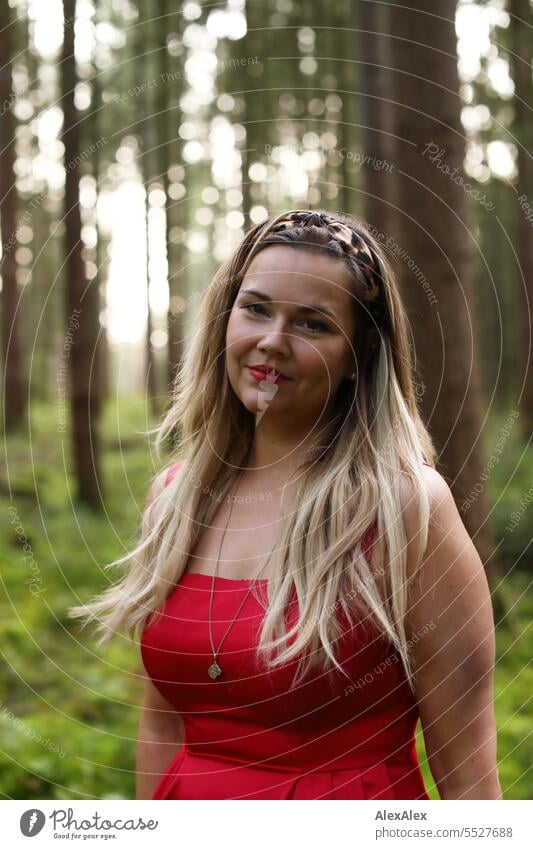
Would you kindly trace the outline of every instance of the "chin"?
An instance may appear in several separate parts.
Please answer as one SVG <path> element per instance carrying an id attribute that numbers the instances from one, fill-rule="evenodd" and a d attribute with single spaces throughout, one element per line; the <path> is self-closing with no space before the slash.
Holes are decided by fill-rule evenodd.
<path id="1" fill-rule="evenodd" d="M 251 414 L 256 415 L 261 412 L 264 414 L 274 405 L 274 399 L 269 399 L 264 397 L 260 397 L 258 392 L 253 392 L 245 391 L 239 395 L 239 399 L 243 405 Z"/>
<path id="2" fill-rule="evenodd" d="M 258 398 L 256 393 L 255 395 L 247 388 L 243 391 L 239 392 L 235 392 L 236 396 L 244 407 L 251 413 L 256 413 L 258 406 Z"/>

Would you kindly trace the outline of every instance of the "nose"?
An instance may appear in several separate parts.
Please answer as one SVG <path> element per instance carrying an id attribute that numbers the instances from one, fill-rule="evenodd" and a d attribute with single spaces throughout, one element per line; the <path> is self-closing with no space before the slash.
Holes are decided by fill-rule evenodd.
<path id="1" fill-rule="evenodd" d="M 276 324 L 272 324 L 261 336 L 257 344 L 258 349 L 266 354 L 272 355 L 277 354 L 285 358 L 290 357 L 290 335 L 284 327 L 283 323 L 279 322 Z"/>

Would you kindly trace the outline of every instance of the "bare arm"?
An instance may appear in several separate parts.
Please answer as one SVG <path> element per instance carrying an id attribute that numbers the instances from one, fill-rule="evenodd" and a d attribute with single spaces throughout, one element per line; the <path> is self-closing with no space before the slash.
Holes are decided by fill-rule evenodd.
<path id="1" fill-rule="evenodd" d="M 163 771 L 178 752 L 184 740 L 184 728 L 182 718 L 162 696 L 148 678 L 145 685 L 145 696 L 139 724 L 136 757 L 136 799 L 152 799 L 155 788 Z"/>
<path id="2" fill-rule="evenodd" d="M 449 487 L 440 474 L 433 469 L 425 468 L 430 491 L 431 511 L 428 543 L 421 568 L 409 592 L 409 607 L 406 619 L 407 638 L 412 639 L 417 632 L 424 635 L 413 642 L 413 658 L 416 670 L 416 694 L 430 768 L 442 799 L 502 799 L 497 766 L 497 744 L 493 697 L 493 679 L 495 648 L 494 627 L 490 593 L 482 562 L 462 522 Z M 408 544 L 408 573 L 416 544 L 416 507 L 406 498 L 404 516 Z"/>

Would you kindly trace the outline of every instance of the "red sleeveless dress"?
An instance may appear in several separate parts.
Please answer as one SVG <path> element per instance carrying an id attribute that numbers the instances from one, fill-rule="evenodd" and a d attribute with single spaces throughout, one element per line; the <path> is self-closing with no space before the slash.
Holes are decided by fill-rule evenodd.
<path id="1" fill-rule="evenodd" d="M 340 610 L 345 630 L 337 656 L 352 683 L 336 669 L 326 673 L 315 667 L 298 687 L 289 691 L 297 660 L 270 672 L 254 655 L 266 597 L 266 582 L 259 579 L 223 642 L 218 659 L 224 674 L 213 681 L 206 672 L 213 660 L 208 631 L 208 616 L 212 576 L 185 572 L 165 601 L 160 618 L 145 628 L 140 639 L 144 668 L 161 694 L 184 719 L 185 741 L 164 771 L 152 799 L 360 799 L 401 800 L 428 799 L 417 757 L 414 734 L 419 712 L 407 682 L 399 656 L 385 638 L 371 629 L 366 622 L 358 622 L 353 630 Z M 251 582 L 216 577 L 212 614 L 213 643 L 218 647 Z M 296 598 L 287 613 L 287 623 L 291 625 L 298 611 Z M 176 472 L 179 462 L 170 467 L 166 482 Z M 366 539 L 365 553 L 372 540 Z"/>

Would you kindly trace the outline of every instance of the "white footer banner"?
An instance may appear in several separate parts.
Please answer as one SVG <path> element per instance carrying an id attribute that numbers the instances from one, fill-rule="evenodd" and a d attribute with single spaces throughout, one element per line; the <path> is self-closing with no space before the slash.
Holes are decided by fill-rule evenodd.
<path id="1" fill-rule="evenodd" d="M 5 847 L 31 846 L 35 849 L 68 844 L 126 847 L 156 847 L 179 846 L 224 849 L 285 849 L 290 846 L 303 846 L 308 849 L 387 847 L 476 847 L 492 847 L 525 849 L 533 846 L 532 801 L 391 801 L 315 800 L 256 801 L 234 800 L 153 801 L 100 800 L 89 801 L 1 801 L 2 843 Z"/>

